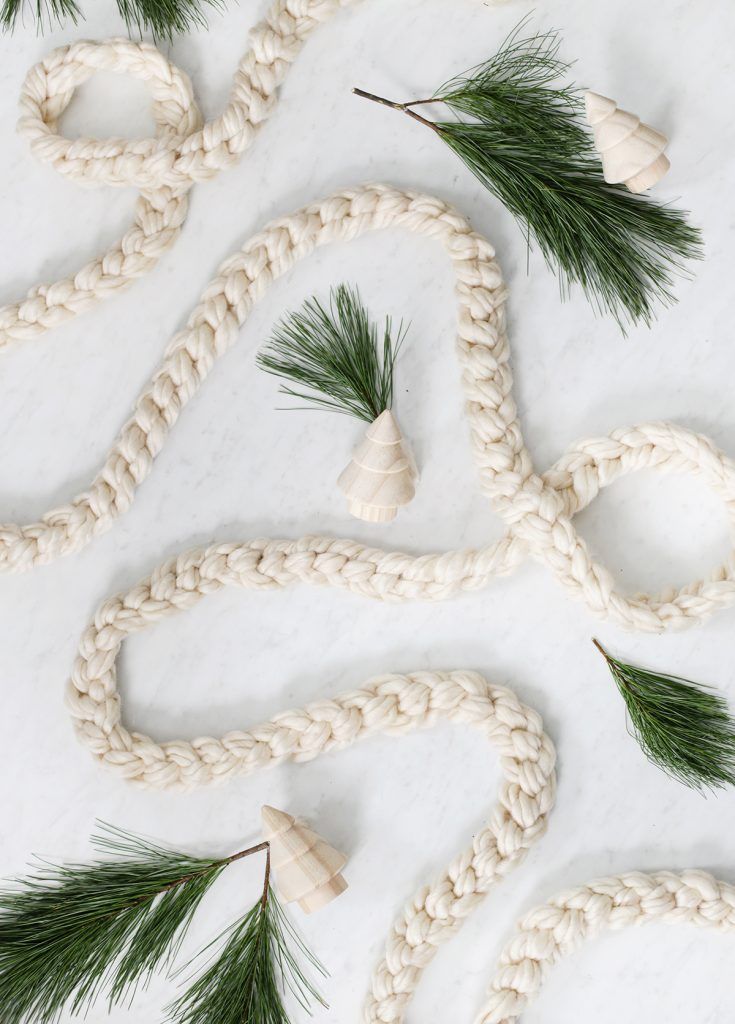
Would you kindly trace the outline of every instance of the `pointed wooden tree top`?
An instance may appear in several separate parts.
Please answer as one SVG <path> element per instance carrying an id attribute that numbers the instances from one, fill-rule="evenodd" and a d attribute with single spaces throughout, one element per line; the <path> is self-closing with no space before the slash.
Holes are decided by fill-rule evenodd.
<path id="1" fill-rule="evenodd" d="M 585 92 L 585 100 L 586 116 L 589 123 L 593 126 L 611 115 L 617 109 L 617 105 L 615 101 L 603 95 L 591 91 Z"/>
<path id="2" fill-rule="evenodd" d="M 371 440 L 379 444 L 392 445 L 402 443 L 403 439 L 401 432 L 391 410 L 386 409 L 371 423 L 365 435 Z"/>
<path id="3" fill-rule="evenodd" d="M 292 827 L 295 822 L 294 817 L 285 812 L 268 805 L 263 805 L 261 812 L 263 827 L 266 834 L 269 838 L 277 836 L 285 832 Z"/>
<path id="4" fill-rule="evenodd" d="M 335 849 L 306 825 L 289 814 L 270 806 L 264 806 L 261 811 L 264 837 L 270 844 L 271 863 L 276 877 L 276 884 L 280 894 L 286 903 L 297 902 L 307 914 L 325 906 L 346 890 L 347 884 L 340 872 L 347 861 L 347 856 Z"/>

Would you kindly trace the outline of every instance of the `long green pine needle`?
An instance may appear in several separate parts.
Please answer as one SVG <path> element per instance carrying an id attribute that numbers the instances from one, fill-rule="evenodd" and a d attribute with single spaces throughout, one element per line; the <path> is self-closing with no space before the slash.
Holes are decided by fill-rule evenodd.
<path id="1" fill-rule="evenodd" d="M 37 1024 L 52 1024 L 67 1005 L 72 1013 L 82 1012 L 104 991 L 112 1004 L 131 997 L 140 981 L 144 983 L 156 969 L 166 966 L 175 955 L 202 898 L 226 865 L 225 861 L 204 860 L 177 854 L 105 824 L 92 840 L 97 850 L 117 858 L 84 864 L 55 865 L 39 862 L 35 873 L 0 892 L 0 1020 L 5 1024 L 27 1021 Z"/>
<path id="2" fill-rule="evenodd" d="M 191 985 L 183 996 L 169 1007 L 167 1019 L 177 1024 L 290 1024 L 284 1002 L 284 991 L 290 991 L 299 1005 L 308 1012 L 311 1000 L 326 1005 L 302 967 L 301 960 L 324 976 L 324 968 L 308 950 L 290 925 L 272 889 L 268 888 L 264 896 L 241 921 L 228 930 L 227 939 L 219 954 Z"/>
<path id="3" fill-rule="evenodd" d="M 23 14 L 26 7 L 30 10 L 31 15 L 35 20 L 37 27 L 42 31 L 45 25 L 51 26 L 55 23 L 61 23 L 67 18 L 76 23 L 81 14 L 80 10 L 75 0 L 36 0 L 28 3 L 24 0 L 2 0 L 0 7 L 0 25 L 4 30 L 12 29 Z"/>

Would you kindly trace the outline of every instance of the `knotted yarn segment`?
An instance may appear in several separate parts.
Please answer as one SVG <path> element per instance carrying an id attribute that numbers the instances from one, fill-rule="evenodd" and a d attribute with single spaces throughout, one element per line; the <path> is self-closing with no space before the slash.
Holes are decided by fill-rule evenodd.
<path id="1" fill-rule="evenodd" d="M 505 948 L 484 1009 L 476 1020 L 476 1024 L 515 1024 L 528 1004 L 538 992 L 551 967 L 562 957 L 574 951 L 583 941 L 603 931 L 650 923 L 687 924 L 729 932 L 735 930 L 735 887 L 700 871 L 691 870 L 680 873 L 664 872 L 653 874 L 632 873 L 600 880 L 565 892 L 527 914 L 520 922 L 517 933 Z"/>

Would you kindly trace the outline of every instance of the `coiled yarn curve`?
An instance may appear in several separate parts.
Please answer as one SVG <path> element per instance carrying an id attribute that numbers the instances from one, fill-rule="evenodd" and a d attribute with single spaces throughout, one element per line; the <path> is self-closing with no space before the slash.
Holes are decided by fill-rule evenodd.
<path id="1" fill-rule="evenodd" d="M 0 307 L 0 350 L 15 341 L 34 338 L 108 298 L 151 269 L 176 240 L 188 209 L 188 192 L 197 181 L 206 181 L 237 162 L 275 106 L 278 88 L 306 40 L 319 25 L 356 0 L 275 0 L 265 20 L 251 32 L 250 45 L 235 73 L 229 100 L 222 114 L 204 125 L 188 76 L 173 65 L 155 46 L 119 37 L 102 42 L 85 40 L 55 49 L 29 71 L 21 90 L 19 132 L 29 139 L 34 156 L 83 186 L 120 186 L 140 189 L 133 225 L 112 248 L 71 275 L 52 284 L 35 286 L 23 300 Z M 138 140 L 82 138 L 70 141 L 58 132 L 58 121 L 79 86 L 99 70 L 130 75 L 146 82 L 152 94 L 156 137 Z"/>
<path id="2" fill-rule="evenodd" d="M 474 453 L 483 490 L 509 529 L 501 542 L 481 549 L 414 556 L 383 551 L 350 541 L 324 537 L 250 542 L 235 546 L 229 557 L 246 566 L 245 585 L 276 586 L 298 581 L 329 583 L 384 600 L 437 599 L 484 586 L 494 575 L 509 572 L 529 554 L 552 569 L 570 592 L 583 598 L 594 613 L 629 628 L 655 632 L 688 625 L 735 601 L 735 552 L 707 578 L 657 596 L 620 594 L 611 573 L 594 561 L 572 524 L 572 516 L 621 474 L 645 467 L 699 473 L 723 499 L 731 522 L 735 524 L 735 465 L 706 438 L 670 423 L 648 423 L 577 444 L 544 475 L 535 473 L 516 412 L 504 315 L 505 290 L 491 244 L 441 200 L 376 184 L 343 191 L 267 225 L 223 264 L 138 400 L 97 476 L 83 493 L 32 523 L 0 525 L 0 571 L 23 571 L 81 549 L 125 512 L 174 424 L 271 282 L 321 245 L 386 228 L 403 228 L 437 240 L 449 255 L 457 282 L 459 359 Z M 136 184 L 141 190 L 136 223 L 118 248 L 66 281 L 34 290 L 26 301 L 0 311 L 0 339 L 28 337 L 73 315 L 144 271 L 173 240 L 185 214 L 185 193 L 194 181 L 206 179 L 236 160 L 273 106 L 278 85 L 313 28 L 352 0 L 277 0 L 236 73 L 231 101 L 221 117 L 202 127 L 187 78 L 151 46 L 118 39 L 106 44 L 81 43 L 56 51 L 29 73 L 24 89 L 21 128 L 31 139 L 35 154 L 84 184 Z M 159 135 L 149 141 L 66 139 L 57 134 L 56 122 L 79 82 L 99 68 L 125 71 L 150 80 Z M 184 558 L 210 560 L 207 550 Z"/>

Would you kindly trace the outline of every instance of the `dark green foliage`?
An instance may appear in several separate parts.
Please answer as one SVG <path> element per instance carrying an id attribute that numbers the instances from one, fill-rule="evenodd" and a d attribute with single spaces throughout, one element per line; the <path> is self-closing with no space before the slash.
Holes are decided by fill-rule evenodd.
<path id="1" fill-rule="evenodd" d="M 149 30 L 155 38 L 171 39 L 175 34 L 186 33 L 196 27 L 202 26 L 206 27 L 205 7 L 220 9 L 224 6 L 222 0 L 117 0 L 119 11 L 129 29 L 142 33 Z"/>
<path id="2" fill-rule="evenodd" d="M 646 197 L 630 193 L 624 185 L 607 185 L 583 117 L 582 93 L 574 87 L 558 83 L 570 66 L 559 58 L 559 38 L 554 32 L 521 39 L 522 22 L 492 59 L 441 87 L 432 99 L 402 104 L 388 103 L 432 128 L 519 222 L 530 243 L 535 241 L 549 266 L 559 275 L 563 298 L 572 284 L 579 283 L 596 309 L 610 313 L 620 324 L 652 321 L 656 302 L 672 302 L 673 275 L 682 272 L 685 260 L 702 256 L 700 232 L 689 225 L 683 212 Z M 430 102 L 446 104 L 459 120 L 432 122 L 418 115 L 415 107 Z"/>
<path id="3" fill-rule="evenodd" d="M 309 997 L 320 999 L 298 964 L 298 956 L 325 973 L 292 930 L 270 887 L 270 856 L 267 842 L 222 859 L 202 859 L 179 854 L 112 827 L 104 825 L 92 841 L 99 852 L 114 858 L 61 866 L 39 862 L 33 874 L 0 891 L 0 1021 L 4 1024 L 56 1024 L 62 1011 L 84 1013 L 99 995 L 106 994 L 110 1005 L 131 1002 L 139 985 L 145 985 L 156 970 L 169 972 L 201 900 L 224 869 L 234 861 L 266 851 L 265 883 L 257 906 L 228 930 L 229 937 L 217 960 L 169 1010 L 177 1024 L 289 1024 L 282 1003 L 280 986 L 286 986 L 307 1010 Z"/>
<path id="4" fill-rule="evenodd" d="M 392 405 L 394 363 L 405 334 L 401 324 L 394 341 L 390 317 L 386 319 L 381 344 L 376 325 L 372 323 L 356 289 L 343 284 L 331 291 L 329 309 L 325 309 L 316 298 L 307 300 L 300 311 L 291 314 L 278 324 L 270 340 L 258 355 L 257 362 L 261 369 L 293 382 L 299 388 L 283 385 L 281 393 L 371 422 Z"/>
<path id="5" fill-rule="evenodd" d="M 735 784 L 735 722 L 730 715 L 725 699 L 703 687 L 684 679 L 635 667 L 611 657 L 598 642 L 593 642 L 604 656 L 628 710 L 631 731 L 650 760 L 670 775 L 696 790 L 713 789 Z"/>
<path id="6" fill-rule="evenodd" d="M 187 32 L 197 26 L 206 26 L 205 7 L 221 9 L 224 0 L 116 0 L 119 11 L 129 30 L 135 30 L 138 34 L 149 30 L 154 37 L 168 39 L 179 33 Z M 68 18 L 75 22 L 83 14 L 75 0 L 0 0 L 0 23 L 4 29 L 12 29 L 27 9 L 32 15 L 39 30 L 43 30 L 45 24 L 61 23 Z"/>
<path id="7" fill-rule="evenodd" d="M 188 989 L 184 996 L 169 1008 L 170 1018 L 176 1024 L 289 1024 L 282 993 L 287 989 L 292 992 L 301 1006 L 308 1011 L 310 999 L 314 999 L 325 1005 L 289 948 L 290 943 L 307 962 L 324 976 L 324 969 L 305 947 L 287 920 L 273 892 L 269 888 L 266 898 L 260 900 L 243 920 L 230 929 L 227 941 L 219 955 Z"/>
<path id="8" fill-rule="evenodd" d="M 31 12 L 39 30 L 42 31 L 46 22 L 51 25 L 55 22 L 61 23 L 69 17 L 75 24 L 80 14 L 79 8 L 74 0 L 28 0 L 3 0 L 0 9 L 0 24 L 4 30 L 13 28 L 18 20 L 22 17 L 26 8 Z"/>
<path id="9" fill-rule="evenodd" d="M 111 1003 L 132 997 L 138 983 L 145 982 L 156 969 L 166 967 L 176 952 L 203 896 L 224 868 L 227 862 L 193 858 L 174 853 L 106 825 L 93 840 L 97 850 L 117 858 L 84 864 L 56 865 L 40 862 L 35 873 L 0 893 L 0 1020 L 5 1024 L 54 1022 L 65 1005 L 73 1012 L 83 1011 L 98 996 L 106 991 Z"/>

